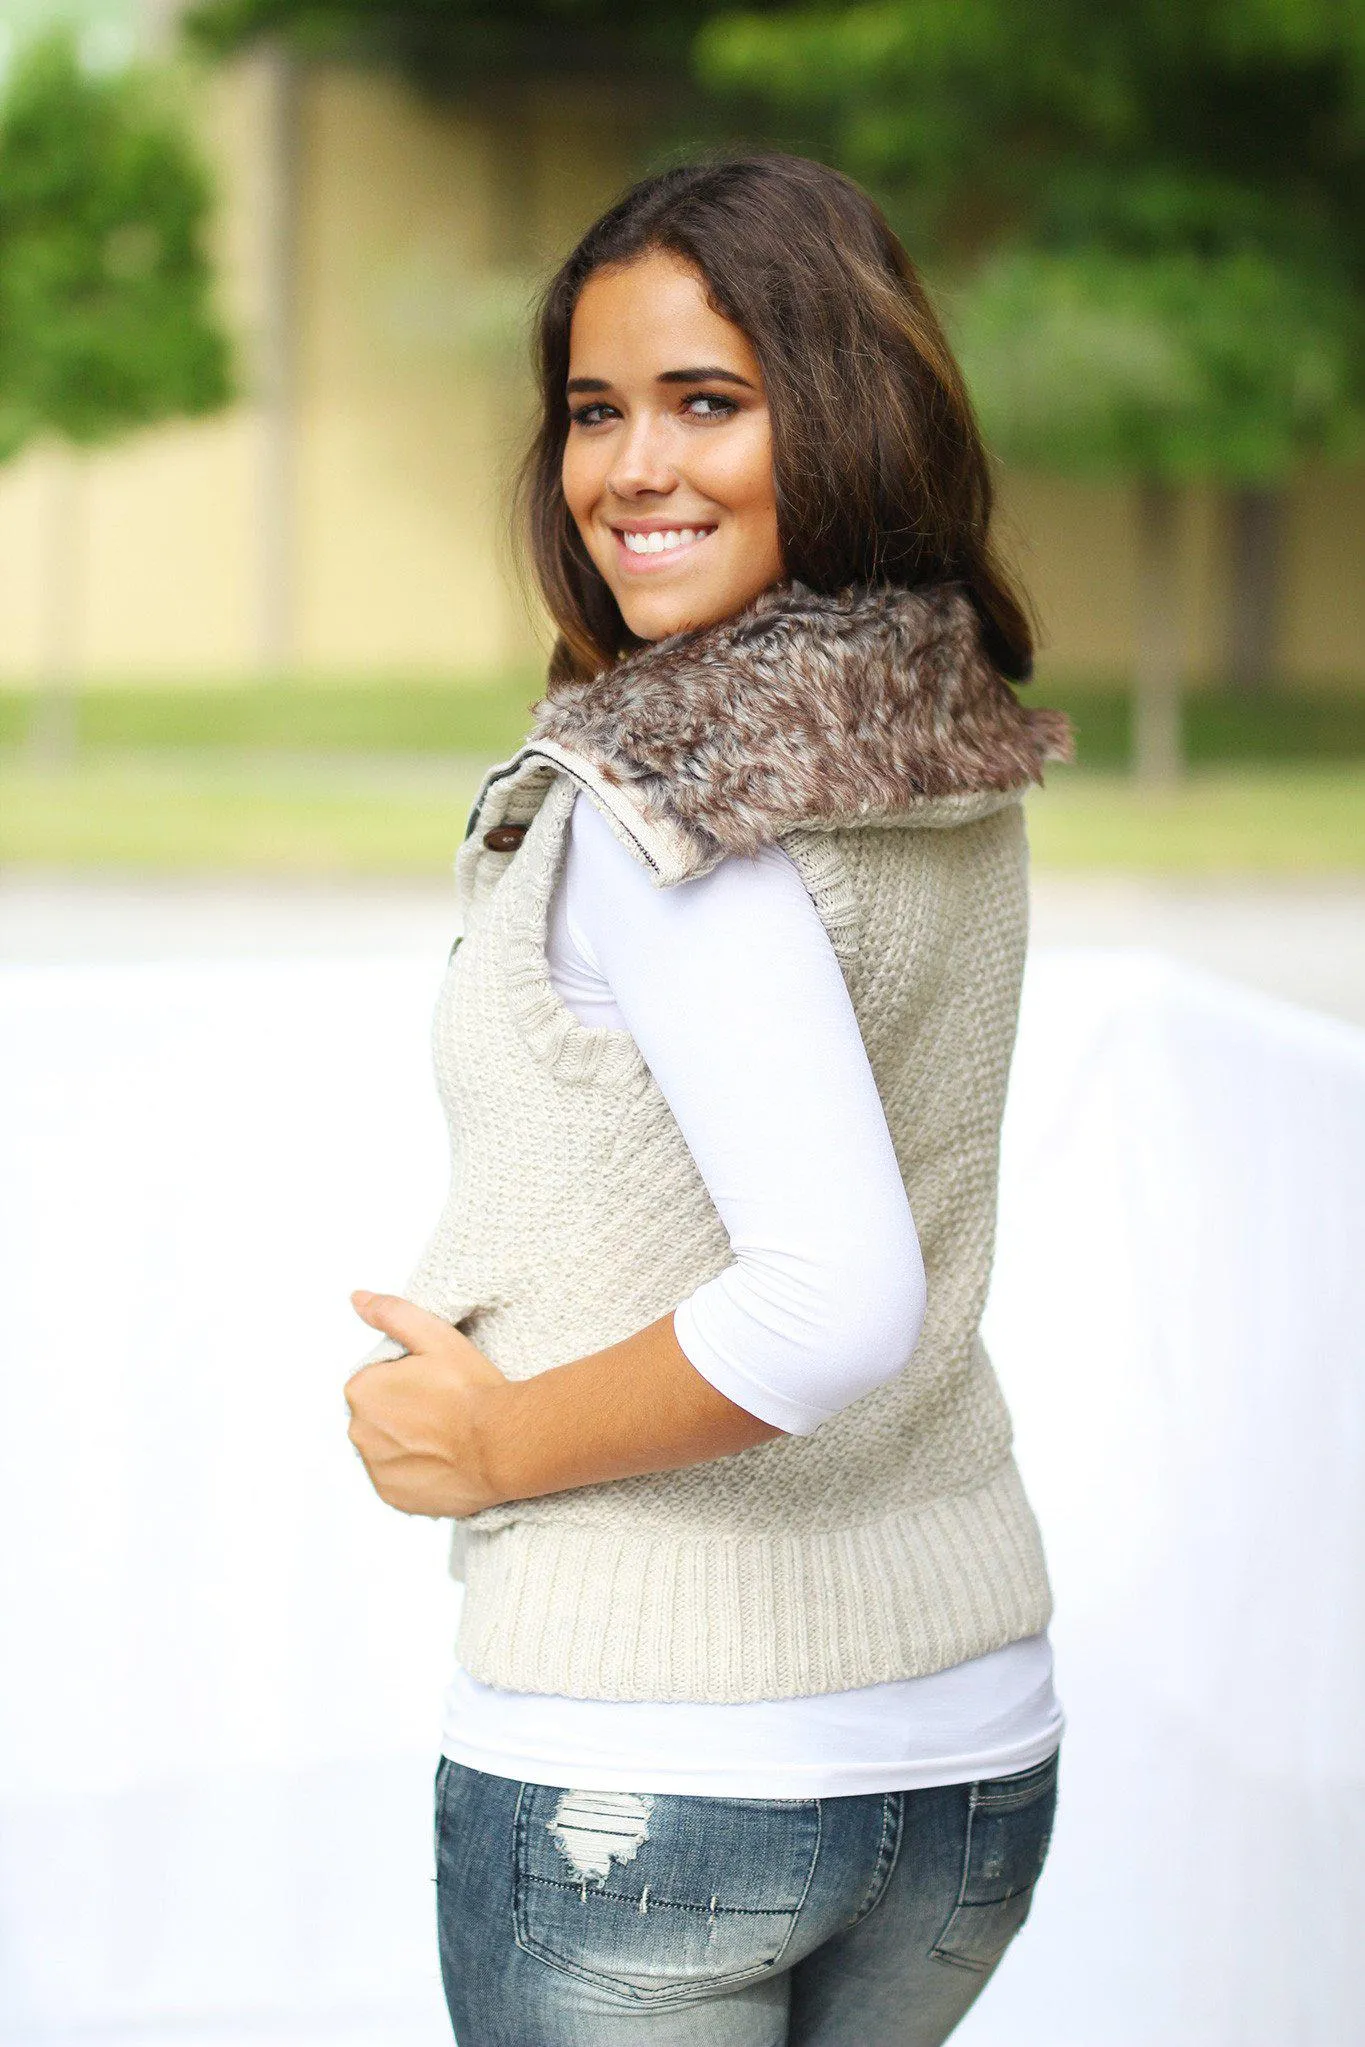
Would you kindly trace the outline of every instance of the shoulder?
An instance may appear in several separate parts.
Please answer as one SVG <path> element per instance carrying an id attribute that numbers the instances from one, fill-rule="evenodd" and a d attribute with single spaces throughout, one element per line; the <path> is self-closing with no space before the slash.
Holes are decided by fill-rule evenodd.
<path id="1" fill-rule="evenodd" d="M 797 864 L 783 846 L 766 844 L 751 854 L 727 854 L 705 872 L 660 886 L 643 861 L 623 843 L 589 795 L 579 792 L 570 818 L 565 873 L 565 896 L 568 919 L 599 960 L 620 960 L 627 952 L 674 972 L 685 961 L 724 970 L 736 980 L 793 967 L 800 958 L 822 963 L 830 944 L 826 926 Z"/>
<path id="2" fill-rule="evenodd" d="M 622 835 L 587 790 L 579 789 L 573 802 L 568 823 L 566 857 L 574 882 L 643 895 L 657 902 L 664 915 L 669 904 L 719 899 L 740 891 L 752 896 L 806 893 L 798 867 L 784 847 L 771 841 L 749 854 L 727 853 L 705 872 L 659 885 L 637 848 Z"/>

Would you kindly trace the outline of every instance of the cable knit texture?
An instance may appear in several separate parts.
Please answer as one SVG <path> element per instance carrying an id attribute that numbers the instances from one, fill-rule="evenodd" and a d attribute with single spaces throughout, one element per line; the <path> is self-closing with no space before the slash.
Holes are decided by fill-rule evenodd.
<path id="1" fill-rule="evenodd" d="M 780 841 L 800 869 L 839 956 L 900 1161 L 926 1262 L 929 1312 L 911 1364 L 807 1437 L 786 1437 L 708 1464 L 497 1507 L 456 1526 L 451 1566 L 467 1579 L 458 1654 L 473 1677 L 498 1687 L 602 1699 L 745 1701 L 842 1690 L 932 1672 L 1041 1630 L 1052 1608 L 1039 1534 L 1012 1457 L 1010 1421 L 979 1334 L 994 1245 L 998 1142 L 1027 936 L 1027 856 L 1021 790 L 1071 746 L 1059 714 L 1025 710 L 981 654 L 970 604 L 959 591 L 856 590 L 826 598 L 787 584 L 721 625 L 669 638 L 541 701 L 527 743 L 485 777 L 455 868 L 464 925 L 438 1000 L 433 1049 L 452 1142 L 451 1193 L 406 1293 L 462 1329 L 515 1379 L 612 1345 L 661 1316 L 731 1261 L 729 1242 L 675 1121 L 628 1031 L 582 1026 L 549 985 L 544 934 L 575 793 L 582 786 L 660 886 L 679 885 L 732 852 Z M 528 827 L 511 849 L 487 848 L 484 833 L 506 823 Z"/>

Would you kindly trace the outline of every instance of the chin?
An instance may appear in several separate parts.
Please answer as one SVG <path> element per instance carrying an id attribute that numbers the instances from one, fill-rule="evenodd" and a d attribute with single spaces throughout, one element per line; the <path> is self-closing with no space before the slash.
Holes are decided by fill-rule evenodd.
<path id="1" fill-rule="evenodd" d="M 638 639 L 657 640 L 688 629 L 698 622 L 699 606 L 667 601 L 641 602 L 632 592 L 632 598 L 624 601 L 618 596 L 618 604 L 627 627 Z"/>
<path id="2" fill-rule="evenodd" d="M 720 596 L 687 595 L 682 592 L 653 594 L 632 590 L 616 593 L 618 606 L 629 631 L 642 640 L 658 640 L 675 633 L 715 624 L 741 608 L 746 600 Z"/>

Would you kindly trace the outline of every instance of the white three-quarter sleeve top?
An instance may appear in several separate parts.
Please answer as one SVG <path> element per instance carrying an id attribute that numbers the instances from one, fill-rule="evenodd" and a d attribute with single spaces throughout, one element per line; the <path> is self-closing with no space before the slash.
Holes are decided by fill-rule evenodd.
<path id="1" fill-rule="evenodd" d="M 677 1121 L 731 1242 L 732 1263 L 677 1305 L 673 1329 L 686 1358 L 722 1395 L 783 1431 L 806 1434 L 905 1367 L 915 1349 L 925 1309 L 924 1269 L 913 1217 L 851 1000 L 825 928 L 794 863 L 779 846 L 725 859 L 709 873 L 660 890 L 583 794 L 576 799 L 547 932 L 548 967 L 555 992 L 585 1026 L 629 1029 Z M 442 1749 L 449 1758 L 490 1773 L 570 1788 L 784 1798 L 910 1789 L 1012 1773 L 1045 1759 L 1061 1738 L 1049 1640 L 1042 1634 L 938 1673 L 839 1693 L 739 1704 L 583 1701 L 483 1687 L 457 1667 L 446 1695 Z"/>

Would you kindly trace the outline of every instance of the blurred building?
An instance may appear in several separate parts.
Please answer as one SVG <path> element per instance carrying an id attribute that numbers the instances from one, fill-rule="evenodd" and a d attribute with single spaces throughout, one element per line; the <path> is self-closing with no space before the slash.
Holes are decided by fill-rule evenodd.
<path id="1" fill-rule="evenodd" d="M 88 461 L 82 481 L 83 614 L 74 624 L 81 665 L 90 679 L 204 680 L 290 672 L 342 677 L 476 673 L 533 655 L 537 633 L 504 545 L 506 485 L 528 421 L 529 381 L 518 323 L 538 279 L 625 179 L 631 160 L 630 108 L 541 88 L 480 109 L 429 104 L 395 79 L 331 64 L 302 70 L 264 51 L 211 72 L 186 73 L 186 93 L 220 186 L 216 241 L 223 307 L 239 344 L 240 403 L 217 419 L 147 431 Z M 1005 480 L 1004 535 L 1044 616 L 1050 667 L 1101 676 L 1129 667 L 1134 621 L 1133 520 L 1126 492 L 1018 475 Z M 1291 493 L 1285 566 L 1283 668 L 1295 680 L 1365 683 L 1365 469 L 1305 476 Z M 0 681 L 23 681 L 39 670 L 45 627 L 45 532 L 56 490 L 50 458 L 34 451 L 0 474 Z M 1217 499 L 1192 492 L 1184 557 L 1188 657 L 1194 673 L 1217 673 L 1226 647 L 1228 554 Z M 174 0 L 144 0 L 134 32 L 163 40 Z M 138 0 L 83 0 L 109 36 Z M 0 7 L 29 24 L 44 0 Z"/>

